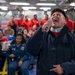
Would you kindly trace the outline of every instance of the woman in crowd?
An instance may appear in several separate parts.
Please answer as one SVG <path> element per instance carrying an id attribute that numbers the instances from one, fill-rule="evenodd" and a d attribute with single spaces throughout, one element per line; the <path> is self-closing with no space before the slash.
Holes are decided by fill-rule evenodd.
<path id="1" fill-rule="evenodd" d="M 15 75 L 15 72 L 18 68 L 19 70 L 20 71 L 22 75 L 28 75 L 29 59 L 30 59 L 29 55 L 26 50 L 26 44 L 24 42 L 24 38 L 22 34 L 17 34 L 16 38 L 15 39 L 12 43 L 7 52 L 7 57 L 9 61 L 8 62 L 8 74 L 11 75 Z"/>

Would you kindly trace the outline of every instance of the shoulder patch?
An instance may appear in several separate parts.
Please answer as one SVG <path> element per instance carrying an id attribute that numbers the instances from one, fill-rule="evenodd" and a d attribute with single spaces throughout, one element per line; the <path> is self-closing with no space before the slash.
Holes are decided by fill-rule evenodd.
<path id="1" fill-rule="evenodd" d="M 24 50 L 24 47 L 21 47 L 21 50 Z"/>

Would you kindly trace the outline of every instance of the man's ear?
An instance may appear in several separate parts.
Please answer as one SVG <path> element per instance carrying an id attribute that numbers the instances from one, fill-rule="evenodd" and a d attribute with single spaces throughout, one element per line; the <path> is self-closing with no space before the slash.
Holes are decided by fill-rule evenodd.
<path id="1" fill-rule="evenodd" d="M 68 23 L 67 22 L 65 18 L 64 21 L 64 25 Z"/>

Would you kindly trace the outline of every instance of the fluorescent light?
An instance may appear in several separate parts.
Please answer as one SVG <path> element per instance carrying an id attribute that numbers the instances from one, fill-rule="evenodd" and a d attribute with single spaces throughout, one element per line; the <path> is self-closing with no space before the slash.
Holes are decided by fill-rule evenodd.
<path id="1" fill-rule="evenodd" d="M 64 11 L 67 11 L 67 9 L 64 9 Z"/>
<path id="2" fill-rule="evenodd" d="M 36 5 L 43 6 L 56 6 L 56 4 L 54 3 L 36 3 Z"/>
<path id="3" fill-rule="evenodd" d="M 29 3 L 25 3 L 19 2 L 10 2 L 11 5 L 31 5 Z"/>
<path id="4" fill-rule="evenodd" d="M 45 11 L 52 9 L 49 7 L 41 7 L 38 9 L 41 9 Z"/>
<path id="5" fill-rule="evenodd" d="M 39 0 L 42 1 L 47 1 L 45 0 Z"/>
<path id="6" fill-rule="evenodd" d="M 4 9 L 9 7 L 4 6 L 0 6 L 0 8 Z"/>
<path id="7" fill-rule="evenodd" d="M 23 10 L 35 9 L 37 8 L 35 7 L 22 7 Z"/>
<path id="8" fill-rule="evenodd" d="M 30 9 L 26 8 L 22 8 L 23 10 L 27 10 L 28 11 Z"/>
<path id="9" fill-rule="evenodd" d="M 1 10 L 6 10 L 4 11 L 8 10 L 8 8 L 4 9 L 1 8 Z"/>
<path id="10" fill-rule="evenodd" d="M 69 6 L 75 6 L 75 2 L 73 2 L 69 4 L 71 5 Z"/>
<path id="11" fill-rule="evenodd" d="M 3 10 L 8 10 L 8 7 L 4 6 L 0 6 L 0 9 Z"/>

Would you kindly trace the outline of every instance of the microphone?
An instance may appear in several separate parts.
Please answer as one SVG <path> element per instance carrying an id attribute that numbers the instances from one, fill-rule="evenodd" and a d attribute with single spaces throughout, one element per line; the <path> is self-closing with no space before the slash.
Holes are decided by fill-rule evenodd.
<path id="1" fill-rule="evenodd" d="M 42 26 L 42 28 L 44 32 L 48 32 L 49 31 L 51 27 L 54 27 L 53 21 L 54 20 L 50 19 Z"/>

